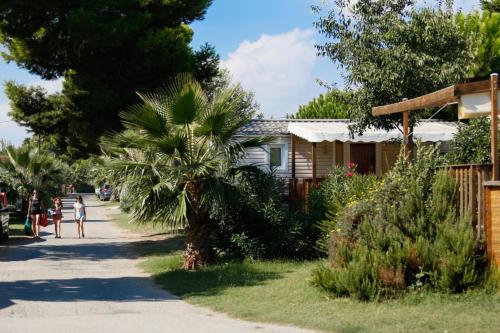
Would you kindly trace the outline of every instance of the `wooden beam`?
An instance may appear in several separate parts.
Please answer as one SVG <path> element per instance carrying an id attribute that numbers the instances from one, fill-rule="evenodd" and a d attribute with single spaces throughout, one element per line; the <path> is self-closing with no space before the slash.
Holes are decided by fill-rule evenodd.
<path id="1" fill-rule="evenodd" d="M 372 108 L 372 115 L 375 116 L 387 115 L 407 111 L 413 111 L 421 109 L 444 106 L 447 103 L 457 102 L 462 95 L 472 94 L 491 91 L 492 85 L 491 80 L 483 80 L 485 81 L 480 81 L 455 85 L 424 95 L 411 99 L 400 102 Z M 497 81 L 495 85 L 496 89 L 500 89 L 500 82 Z"/>
<path id="2" fill-rule="evenodd" d="M 409 111 L 404 111 L 403 114 L 403 137 L 404 149 L 404 153 L 407 157 L 409 155 L 410 149 L 409 144 L 410 146 L 409 140 L 409 136 L 408 138 L 409 132 Z"/>
<path id="3" fill-rule="evenodd" d="M 467 94 L 472 94 L 477 93 L 486 92 L 490 91 L 491 87 L 491 80 L 482 80 L 484 81 L 479 81 L 475 82 L 459 84 L 455 86 L 455 96 L 459 96 Z"/>
<path id="4" fill-rule="evenodd" d="M 292 152 L 292 179 L 295 179 L 296 177 L 296 136 L 292 134 L 291 138 Z"/>
<path id="5" fill-rule="evenodd" d="M 491 157 L 493 166 L 492 175 L 493 181 L 499 181 L 498 141 L 498 108 L 497 101 L 498 79 L 498 74 L 495 73 L 490 75 L 491 87 L 490 85 L 491 98 L 490 96 L 491 104 Z"/>
<path id="6" fill-rule="evenodd" d="M 406 111 L 414 111 L 416 110 L 446 105 L 445 104 L 457 101 L 458 99 L 455 95 L 455 86 L 451 86 L 426 95 L 421 96 L 416 98 L 405 100 L 400 102 L 382 106 L 372 107 L 372 116 L 378 116 L 399 113 Z"/>
<path id="7" fill-rule="evenodd" d="M 312 176 L 313 186 L 316 187 L 317 183 L 317 165 L 316 146 L 316 142 L 313 142 L 312 145 Z"/>

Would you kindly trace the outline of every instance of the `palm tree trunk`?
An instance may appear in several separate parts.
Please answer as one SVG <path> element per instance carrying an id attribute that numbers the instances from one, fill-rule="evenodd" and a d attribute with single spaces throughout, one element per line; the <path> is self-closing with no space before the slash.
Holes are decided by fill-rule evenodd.
<path id="1" fill-rule="evenodd" d="M 213 227 L 210 223 L 206 213 L 199 200 L 199 186 L 196 184 L 191 184 L 187 189 L 190 194 L 191 204 L 193 210 L 192 219 L 187 231 L 187 238 L 183 255 L 184 262 L 182 267 L 187 270 L 194 270 L 204 266 L 215 258 L 213 247 L 211 245 Z"/>

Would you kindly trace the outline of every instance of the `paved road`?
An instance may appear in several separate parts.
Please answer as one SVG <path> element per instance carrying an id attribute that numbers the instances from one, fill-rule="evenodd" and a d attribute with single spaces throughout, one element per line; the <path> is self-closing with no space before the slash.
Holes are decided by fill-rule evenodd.
<path id="1" fill-rule="evenodd" d="M 190 305 L 156 286 L 147 275 L 136 269 L 138 258 L 134 250 L 134 242 L 141 241 L 138 237 L 117 227 L 106 219 L 107 208 L 89 198 L 85 198 L 87 205 L 86 239 L 77 239 L 75 224 L 68 220 L 62 222 L 62 239 L 55 239 L 52 224 L 42 234 L 43 240 L 35 242 L 25 239 L 14 239 L 0 247 L 0 333 L 21 332 L 51 333 L 90 332 L 170 332 L 215 332 L 219 333 L 254 332 L 307 332 L 297 328 L 247 322 L 231 318 L 206 309 Z M 64 209 L 65 219 L 71 218 L 70 209 Z M 65 207 L 71 207 L 71 202 L 65 201 Z"/>

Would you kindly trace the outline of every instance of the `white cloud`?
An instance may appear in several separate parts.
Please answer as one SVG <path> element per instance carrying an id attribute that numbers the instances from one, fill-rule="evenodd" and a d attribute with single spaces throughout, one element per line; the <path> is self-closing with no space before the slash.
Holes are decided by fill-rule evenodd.
<path id="1" fill-rule="evenodd" d="M 222 66 L 230 70 L 235 82 L 241 82 L 244 88 L 255 92 L 256 99 L 266 117 L 272 116 L 281 117 L 296 111 L 299 105 L 307 102 L 318 94 L 318 88 L 314 78 L 313 71 L 318 60 L 314 46 L 313 30 L 295 29 L 285 33 L 276 35 L 269 35 L 263 34 L 257 41 L 243 41 L 235 51 L 229 54 L 227 59 L 222 61 Z"/>
<path id="2" fill-rule="evenodd" d="M 30 137 L 31 135 L 26 128 L 20 126 L 9 117 L 8 114 L 10 111 L 10 107 L 8 103 L 0 104 L 0 138 L 5 140 L 15 145 L 21 145 L 24 139 Z M 49 81 L 43 80 L 38 80 L 31 82 L 26 85 L 30 86 L 41 86 L 50 94 L 62 91 L 62 83 L 63 79 L 61 79 Z"/>

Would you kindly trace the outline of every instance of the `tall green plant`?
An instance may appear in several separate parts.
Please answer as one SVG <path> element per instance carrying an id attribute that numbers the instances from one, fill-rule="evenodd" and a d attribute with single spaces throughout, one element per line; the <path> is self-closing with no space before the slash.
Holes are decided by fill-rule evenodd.
<path id="1" fill-rule="evenodd" d="M 25 198 L 36 188 L 41 194 L 43 200 L 47 203 L 53 195 L 59 193 L 61 184 L 65 182 L 66 170 L 65 165 L 49 153 L 48 153 L 28 145 L 17 148 L 11 146 L 5 147 L 5 154 L 0 157 L 0 180 Z"/>
<path id="2" fill-rule="evenodd" d="M 240 103 L 237 87 L 230 87 L 216 92 L 212 99 L 208 99 L 200 85 L 189 76 L 181 75 L 174 80 L 165 88 L 154 93 L 139 94 L 142 103 L 121 114 L 126 131 L 111 137 L 103 142 L 103 150 L 108 152 L 110 176 L 120 183 L 122 193 L 133 199 L 131 206 L 132 217 L 135 221 L 164 223 L 174 227 L 186 227 L 187 231 L 186 247 L 184 253 L 184 268 L 190 269 L 199 267 L 212 260 L 214 254 L 210 239 L 213 234 L 213 227 L 208 212 L 209 204 L 214 201 L 224 202 L 234 190 L 233 180 L 236 175 L 252 168 L 247 166 L 239 166 L 238 162 L 243 155 L 246 147 L 259 147 L 266 141 L 261 138 L 236 139 L 237 130 L 249 121 L 249 116 L 242 115 L 238 107 Z"/>

